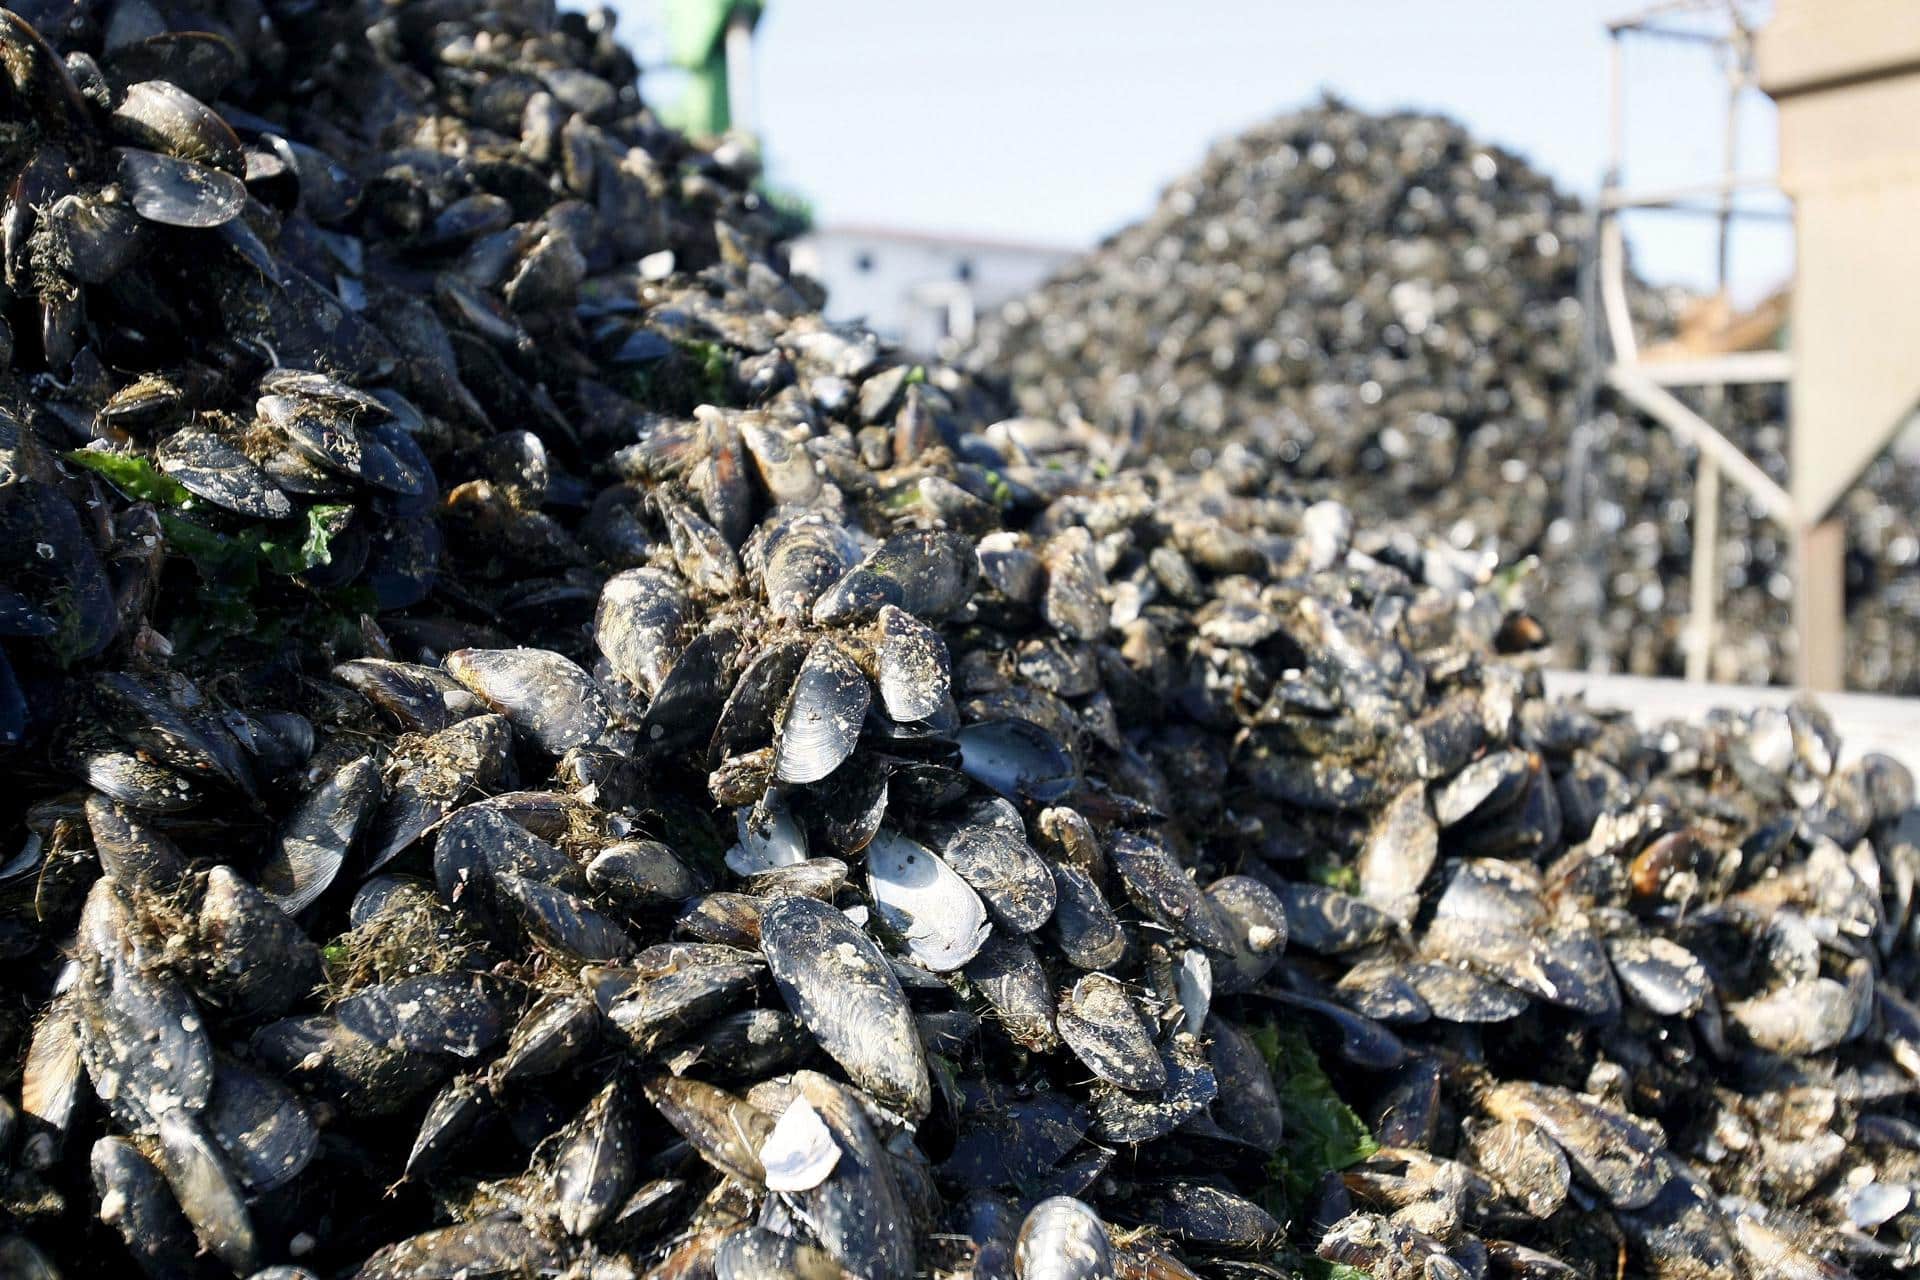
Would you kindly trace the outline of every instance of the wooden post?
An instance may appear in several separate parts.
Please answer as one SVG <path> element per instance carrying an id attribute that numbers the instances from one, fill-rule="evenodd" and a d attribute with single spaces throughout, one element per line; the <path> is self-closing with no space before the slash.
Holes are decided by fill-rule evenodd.
<path id="1" fill-rule="evenodd" d="M 1796 684 L 1805 689 L 1821 691 L 1839 690 L 1844 687 L 1845 627 L 1845 528 L 1843 519 L 1831 517 L 1816 524 L 1798 526 L 1794 536 L 1794 592 L 1796 639 Z"/>

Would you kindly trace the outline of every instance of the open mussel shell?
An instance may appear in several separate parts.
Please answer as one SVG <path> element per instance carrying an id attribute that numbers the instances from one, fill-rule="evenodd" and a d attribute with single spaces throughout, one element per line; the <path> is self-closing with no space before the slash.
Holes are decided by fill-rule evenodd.
<path id="1" fill-rule="evenodd" d="M 776 641 L 761 648 L 743 668 L 716 719 L 709 755 L 717 762 L 732 756 L 759 749 L 774 740 L 782 713 L 811 646 L 804 640 L 795 638 Z"/>
<path id="2" fill-rule="evenodd" d="M 834 772 L 853 753 L 872 698 L 872 687 L 858 665 L 829 639 L 816 642 L 799 669 L 781 722 L 776 747 L 776 775 L 784 783 L 799 784 L 818 782 Z"/>
<path id="3" fill-rule="evenodd" d="M 882 923 L 902 939 L 910 956 L 936 973 L 959 969 L 976 956 L 990 931 L 986 909 L 979 896 L 955 871 L 929 849 L 905 837 L 882 829 L 865 848 L 869 892 Z"/>

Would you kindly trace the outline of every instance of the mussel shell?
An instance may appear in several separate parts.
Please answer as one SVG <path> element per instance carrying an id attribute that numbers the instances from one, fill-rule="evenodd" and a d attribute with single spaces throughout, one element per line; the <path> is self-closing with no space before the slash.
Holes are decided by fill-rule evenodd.
<path id="1" fill-rule="evenodd" d="M 800 784 L 816 782 L 833 773 L 853 752 L 872 697 L 872 688 L 857 664 L 829 639 L 817 640 L 802 664 L 782 719 L 776 749 L 776 774 L 782 782 Z"/>
<path id="2" fill-rule="evenodd" d="M 1094 881 L 1080 867 L 1055 862 L 1049 866 L 1056 889 L 1056 907 L 1049 920 L 1047 936 L 1060 947 L 1068 962 L 1084 970 L 1097 971 L 1117 963 L 1126 952 L 1128 940 L 1118 920 Z"/>
<path id="3" fill-rule="evenodd" d="M 657 693 L 688 639 L 691 623 L 690 600 L 677 577 L 661 569 L 639 568 L 613 575 L 602 590 L 594 624 L 595 642 L 615 674 L 651 697 Z"/>
<path id="4" fill-rule="evenodd" d="M 903 939 L 912 958 L 936 973 L 961 968 L 977 954 L 990 929 L 985 905 L 965 880 L 927 848 L 907 838 L 882 829 L 865 848 L 869 890 L 875 910 L 888 929 Z"/>
<path id="5" fill-rule="evenodd" d="M 872 616 L 889 603 L 924 620 L 937 621 L 954 612 L 967 600 L 978 574 L 978 565 L 969 544 L 959 535 L 946 531 L 918 530 L 894 535 L 879 546 L 818 599 L 813 609 L 813 620 L 820 625 Z"/>
<path id="6" fill-rule="evenodd" d="M 606 730 L 610 716 L 604 697 L 587 673 L 563 656 L 547 650 L 522 648 L 502 650 L 463 649 L 447 655 L 446 668 L 492 709 L 504 714 L 520 735 L 553 756 L 594 741 Z"/>
<path id="7" fill-rule="evenodd" d="M 810 513 L 785 519 L 766 528 L 763 535 L 756 535 L 759 545 L 749 544 L 760 585 L 772 616 L 782 622 L 797 622 L 807 618 L 824 592 L 842 579 L 857 553 L 845 530 L 822 513 Z"/>
<path id="8" fill-rule="evenodd" d="M 557 1138 L 551 1158 L 553 1170 L 553 1212 L 563 1230 L 580 1239 L 588 1236 L 614 1213 L 638 1178 L 639 1159 L 631 1107 L 623 1084 L 616 1079 L 595 1096 L 569 1129 Z"/>
<path id="9" fill-rule="evenodd" d="M 643 1086 L 646 1097 L 665 1120 L 687 1140 L 697 1154 L 722 1173 L 751 1185 L 763 1182 L 766 1174 L 759 1155 L 774 1128 L 774 1119 L 749 1102 L 725 1090 L 697 1080 L 662 1076 L 648 1080 Z"/>
<path id="10" fill-rule="evenodd" d="M 507 872 L 496 872 L 492 881 L 502 905 L 536 940 L 580 961 L 603 962 L 629 954 L 637 948 L 634 940 L 616 920 L 590 907 L 584 899 L 561 888 Z"/>
<path id="11" fill-rule="evenodd" d="M 375 1044 L 391 1046 L 414 1054 L 437 1054 L 466 1059 L 478 1058 L 503 1036 L 504 1013 L 497 995 L 485 978 L 470 974 L 447 973 L 422 975 L 363 989 L 335 1007 L 335 1014 L 342 1028 Z"/>
<path id="12" fill-rule="evenodd" d="M 131 141 L 165 155 L 227 171 L 236 176 L 244 176 L 245 166 L 239 138 L 227 122 L 171 79 L 157 79 L 130 83 L 109 117 L 114 127 Z"/>
<path id="13" fill-rule="evenodd" d="M 543 997 L 521 1017 L 492 1072 L 501 1082 L 535 1079 L 567 1068 L 592 1044 L 598 1031 L 599 1018 L 592 1001 L 582 996 L 551 994 Z"/>
<path id="14" fill-rule="evenodd" d="M 640 746 L 653 753 L 672 752 L 709 739 L 713 725 L 736 678 L 737 666 L 746 642 L 741 630 L 730 625 L 721 625 L 700 633 L 680 652 L 646 712 L 639 730 Z"/>
<path id="15" fill-rule="evenodd" d="M 105 65 L 116 81 L 127 84 L 149 81 L 169 82 L 204 103 L 214 101 L 244 70 L 244 60 L 238 48 L 226 36 L 210 31 L 161 31 L 132 41 L 110 45 L 105 54 Z"/>
<path id="16" fill-rule="evenodd" d="M 1066 1196 L 1058 1196 L 1040 1201 L 1029 1212 L 1019 1229 L 1014 1258 L 1015 1273 L 1021 1280 L 1111 1280 L 1115 1273 L 1112 1247 L 1105 1222 L 1083 1201 Z"/>
<path id="17" fill-rule="evenodd" d="M 190 1276 L 198 1247 L 190 1227 L 159 1170 L 127 1139 L 110 1135 L 97 1140 L 89 1157 L 94 1187 L 100 1199 L 99 1218 L 120 1233 L 131 1257 L 148 1277 L 158 1280 Z M 16 1273 L 32 1277 L 32 1270 Z M 54 1275 L 50 1267 L 43 1274 Z"/>
<path id="18" fill-rule="evenodd" d="M 1172 850 L 1156 838 L 1135 831 L 1118 831 L 1108 842 L 1106 855 L 1130 898 L 1153 918 L 1217 952 L 1229 952 L 1234 944 L 1233 934 L 1215 901 L 1200 892 Z"/>
<path id="19" fill-rule="evenodd" d="M 793 1078 L 799 1093 L 828 1129 L 841 1154 L 826 1178 L 813 1188 L 789 1196 L 796 1214 L 848 1272 L 881 1280 L 909 1280 L 915 1273 L 916 1250 L 915 1233 L 898 1229 L 909 1219 L 907 1203 L 894 1172 L 896 1166 L 871 1125 L 856 1094 L 818 1072 L 801 1071 Z"/>
<path id="20" fill-rule="evenodd" d="M 1146 1022 L 1118 980 L 1096 972 L 1082 977 L 1060 1000 L 1057 1017 L 1058 1032 L 1067 1045 L 1096 1076 L 1122 1088 L 1142 1092 L 1156 1092 L 1167 1087 L 1167 1074 Z"/>
<path id="21" fill-rule="evenodd" d="M 1030 934 L 1042 927 L 1054 913 L 1057 892 L 1045 861 L 1026 843 L 1024 822 L 1009 802 L 996 796 L 967 805 L 958 819 L 943 821 L 933 829 L 942 859 L 983 897 L 998 924 L 1017 934 Z"/>
<path id="22" fill-rule="evenodd" d="M 242 451 L 205 426 L 188 426 L 167 436 L 156 448 L 155 458 L 159 468 L 197 496 L 239 514 L 260 519 L 285 519 L 294 512 L 290 499 Z"/>
<path id="23" fill-rule="evenodd" d="M 45 215 L 64 269 L 80 284 L 101 285 L 112 280 L 138 260 L 147 244 L 144 223 L 129 205 L 71 193 L 58 199 Z"/>
<path id="24" fill-rule="evenodd" d="M 791 638 L 777 640 L 760 649 L 741 671 L 716 720 L 708 757 L 716 764 L 727 757 L 760 748 L 774 740 L 782 710 L 811 646 L 803 639 Z"/>
<path id="25" fill-rule="evenodd" d="M 186 228 L 215 228 L 239 216 L 247 201 L 244 185 L 232 174 L 186 160 L 129 147 L 117 149 L 119 180 L 126 186 L 135 211 L 150 222 Z"/>
<path id="26" fill-rule="evenodd" d="M 318 1149 L 321 1135 L 305 1108 L 284 1083 L 233 1060 L 221 1058 L 204 1117 L 208 1132 L 224 1151 L 242 1185 L 253 1195 L 265 1195 L 289 1183 L 303 1171 Z"/>
<path id="27" fill-rule="evenodd" d="M 207 873 L 197 921 L 197 950 L 189 966 L 197 994 L 234 1014 L 254 1017 L 279 1015 L 312 989 L 320 975 L 320 949 L 268 896 L 229 867 L 216 866 Z"/>
<path id="28" fill-rule="evenodd" d="M 432 1172 L 447 1161 L 452 1154 L 477 1128 L 493 1108 L 493 1099 L 486 1089 L 472 1077 L 457 1077 L 442 1088 L 429 1103 L 407 1156 L 403 1171 L 409 1177 L 418 1177 Z"/>
<path id="29" fill-rule="evenodd" d="M 494 790 L 510 768 L 511 725 L 503 715 L 483 715 L 460 721 L 424 740 L 416 752 L 397 755 L 391 766 L 389 796 L 378 815 L 369 836 L 371 851 L 367 870 L 377 870 L 452 813 L 459 799 L 472 790 Z"/>
<path id="30" fill-rule="evenodd" d="M 904 723 L 928 719 L 936 714 L 950 696 L 951 679 L 947 649 L 936 631 L 907 612 L 891 605 L 882 607 L 877 618 L 878 636 L 875 657 L 877 684 L 886 713 L 896 721 Z"/>
<path id="31" fill-rule="evenodd" d="M 1500 1120 L 1528 1120 L 1562 1147 L 1574 1171 L 1621 1209 L 1641 1209 L 1653 1203 L 1670 1178 L 1661 1160 L 1663 1144 L 1639 1120 L 1554 1086 L 1518 1081 L 1497 1085 L 1482 1101 L 1487 1112 Z"/>
<path id="32" fill-rule="evenodd" d="M 1020 719 L 990 720 L 963 728 L 957 736 L 961 754 L 961 767 L 969 777 L 1016 803 L 1056 804 L 1072 792 L 1078 783 L 1072 756 L 1050 735 L 1036 724 Z"/>
<path id="33" fill-rule="evenodd" d="M 863 1089 L 912 1118 L 924 1116 L 931 1107 L 932 1096 L 925 1058 L 905 995 L 891 967 L 867 936 L 831 906 L 803 897 L 781 897 L 766 905 L 761 916 L 761 947 L 781 994 L 792 1013 L 808 1026 L 823 1047 Z"/>
<path id="34" fill-rule="evenodd" d="M 1285 1237 L 1282 1225 L 1254 1202 L 1216 1186 L 1196 1181 L 1170 1181 L 1154 1187 L 1146 1194 L 1130 1200 L 1127 1206 L 1129 1218 L 1203 1249 L 1257 1250 Z"/>
<path id="35" fill-rule="evenodd" d="M 1386 937 L 1392 930 L 1392 919 L 1359 899 L 1324 886 L 1290 882 L 1274 889 L 1286 911 L 1287 937 L 1291 943 L 1322 954 L 1336 954 L 1372 944 Z"/>
<path id="36" fill-rule="evenodd" d="M 245 1200 L 243 1186 L 200 1120 L 182 1109 L 171 1109 L 159 1118 L 158 1165 L 188 1221 L 205 1248 L 237 1273 L 250 1273 L 258 1264 L 259 1242 Z"/>
<path id="37" fill-rule="evenodd" d="M 379 774 L 371 756 L 363 756 L 344 765 L 305 796 L 287 820 L 265 862 L 256 871 L 256 881 L 263 892 L 289 916 L 296 916 L 320 897 L 332 883 L 352 848 L 367 828 L 381 800 Z"/>
<path id="38" fill-rule="evenodd" d="M 1024 939 L 997 932 L 989 936 L 962 972 L 993 1010 L 1000 1028 L 1016 1042 L 1036 1052 L 1048 1052 L 1059 1045 L 1054 996 L 1047 973 L 1032 945 Z"/>
<path id="39" fill-rule="evenodd" d="M 453 1279 L 533 1275 L 554 1270 L 560 1265 L 560 1251 L 532 1228 L 512 1218 L 497 1217 L 432 1229 L 378 1249 L 361 1267 L 358 1280 L 421 1280 L 425 1277 Z"/>

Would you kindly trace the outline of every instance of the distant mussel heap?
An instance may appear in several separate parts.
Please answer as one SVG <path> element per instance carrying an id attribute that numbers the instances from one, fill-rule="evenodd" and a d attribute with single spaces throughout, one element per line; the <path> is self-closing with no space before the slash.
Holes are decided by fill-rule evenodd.
<path id="1" fill-rule="evenodd" d="M 1027 296 L 984 318 L 969 360 L 1007 379 L 1022 412 L 1138 432 L 1172 458 L 1239 442 L 1351 505 L 1363 524 L 1396 524 L 1516 563 L 1538 556 L 1540 571 L 1526 587 L 1565 664 L 1678 676 L 1685 668 L 1695 457 L 1674 435 L 1591 383 L 1583 259 L 1592 239 L 1592 212 L 1523 159 L 1441 116 L 1404 111 L 1376 114 L 1330 100 L 1266 121 L 1215 145 L 1197 168 L 1169 184 L 1157 206 Z M 1920 462 L 1904 447 L 1877 460 L 1846 498 L 1849 685 L 1892 693 L 1920 693 Z M 1720 624 L 1710 644 L 1712 678 L 1731 683 L 1786 682 L 1794 667 L 1786 532 L 1731 486 L 1720 503 Z M 1720 405 L 1694 402 L 1776 481 L 1787 481 L 1784 393 L 1779 386 L 1731 387 Z M 1628 276 L 1626 300 L 1643 340 L 1674 332 L 1681 297 Z"/>
<path id="2" fill-rule="evenodd" d="M 609 18 L 518 2 L 117 4 L 0 10 L 7 376 L 0 384 L 0 804 L 0 1277 L 696 1278 L 1661 1277 L 1882 1276 L 1910 1267 L 1920 1235 L 1920 1012 L 1914 1005 L 1920 828 L 1911 777 L 1879 756 L 1842 763 L 1829 723 L 1809 705 L 1651 731 L 1539 694 L 1540 630 L 1481 561 L 1306 501 L 1244 448 L 1188 475 L 1083 428 L 1010 418 L 954 370 L 906 364 L 862 330 L 822 322 L 815 289 L 790 277 L 746 149 L 694 147 L 647 114 Z"/>

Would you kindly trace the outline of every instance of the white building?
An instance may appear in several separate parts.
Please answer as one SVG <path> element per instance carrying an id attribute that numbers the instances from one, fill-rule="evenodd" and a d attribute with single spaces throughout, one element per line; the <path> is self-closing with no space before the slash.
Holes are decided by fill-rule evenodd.
<path id="1" fill-rule="evenodd" d="M 797 241 L 790 252 L 793 268 L 820 281 L 829 291 L 826 313 L 835 320 L 862 320 L 882 337 L 914 353 L 933 354 L 949 339 L 963 344 L 972 338 L 975 317 L 1033 289 L 1077 254 L 1075 250 L 977 237 L 870 227 L 838 226 L 818 229 Z"/>

